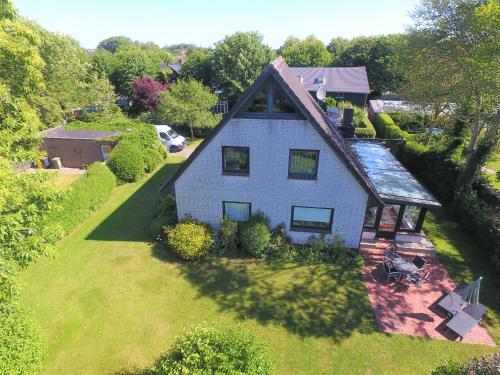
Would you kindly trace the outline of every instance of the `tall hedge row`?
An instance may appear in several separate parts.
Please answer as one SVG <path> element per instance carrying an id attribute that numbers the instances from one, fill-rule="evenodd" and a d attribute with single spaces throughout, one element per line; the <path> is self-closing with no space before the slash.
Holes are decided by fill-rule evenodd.
<path id="1" fill-rule="evenodd" d="M 73 183 L 65 194 L 60 205 L 51 212 L 50 220 L 62 227 L 65 234 L 69 233 L 73 229 L 93 212 L 109 199 L 116 184 L 116 179 L 114 175 L 106 165 L 96 162 L 89 166 L 86 173 Z"/>
<path id="2" fill-rule="evenodd" d="M 448 204 L 461 224 L 464 231 L 468 232 L 480 246 L 493 256 L 500 270 L 500 230 L 497 224 L 499 218 L 495 207 L 498 203 L 494 202 L 486 196 L 482 182 L 476 179 L 471 189 L 465 191 L 457 192 L 457 181 L 463 170 L 463 166 L 450 158 L 450 150 L 443 150 L 431 149 L 411 140 L 411 135 L 397 126 L 389 115 L 385 113 L 375 115 L 374 122 L 378 137 L 388 139 L 405 139 L 406 141 L 392 143 L 390 147 L 395 156 L 413 173 L 418 176 L 428 189 L 443 203 Z"/>

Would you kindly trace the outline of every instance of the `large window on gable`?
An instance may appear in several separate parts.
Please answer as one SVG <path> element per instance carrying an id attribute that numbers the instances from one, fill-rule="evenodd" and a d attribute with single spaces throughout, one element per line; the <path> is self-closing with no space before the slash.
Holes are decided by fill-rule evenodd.
<path id="1" fill-rule="evenodd" d="M 323 233 L 330 233 L 332 225 L 334 210 L 330 208 L 322 208 L 298 206 L 292 206 L 291 219 L 291 230 L 296 231 L 316 232 Z"/>
<path id="2" fill-rule="evenodd" d="M 222 170 L 223 174 L 242 175 L 249 175 L 249 147 L 244 147 L 222 146 Z"/>
<path id="3" fill-rule="evenodd" d="M 278 85 L 271 83 L 267 83 L 254 95 L 249 105 L 238 115 L 242 117 L 259 118 L 269 117 L 286 118 L 290 118 L 294 119 L 302 117 L 296 107 L 291 100 Z"/>
<path id="4" fill-rule="evenodd" d="M 319 150 L 313 150 L 291 149 L 289 156 L 289 168 L 288 177 L 292 179 L 316 179 L 317 175 L 319 159 Z"/>
<path id="5" fill-rule="evenodd" d="M 223 201 L 223 216 L 228 217 L 236 221 L 248 221 L 251 214 L 251 204 L 247 202 L 243 202 Z"/>

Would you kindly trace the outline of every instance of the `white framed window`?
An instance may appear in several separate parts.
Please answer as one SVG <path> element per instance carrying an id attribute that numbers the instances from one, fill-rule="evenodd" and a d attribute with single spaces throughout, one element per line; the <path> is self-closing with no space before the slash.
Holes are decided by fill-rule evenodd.
<path id="1" fill-rule="evenodd" d="M 333 219 L 334 209 L 330 208 L 323 208 L 299 206 L 292 206 L 291 217 L 291 223 L 290 227 L 292 231 L 304 231 L 309 232 L 330 233 Z"/>
<path id="2" fill-rule="evenodd" d="M 251 203 L 247 202 L 243 202 L 223 201 L 223 216 L 228 217 L 236 221 L 248 221 L 251 214 Z"/>

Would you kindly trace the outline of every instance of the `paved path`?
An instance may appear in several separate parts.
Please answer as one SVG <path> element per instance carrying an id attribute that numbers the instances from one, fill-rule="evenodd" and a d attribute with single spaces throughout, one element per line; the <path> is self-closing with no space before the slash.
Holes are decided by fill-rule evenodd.
<path id="1" fill-rule="evenodd" d="M 31 173 L 43 170 L 44 171 L 55 173 L 64 174 L 83 174 L 87 171 L 84 169 L 62 167 L 64 168 L 56 169 L 45 169 L 29 168 L 24 171 L 26 173 Z"/>
<path id="2" fill-rule="evenodd" d="M 172 153 L 170 153 L 171 155 L 176 156 L 183 156 L 186 158 L 188 158 L 200 144 L 199 142 L 195 142 L 194 144 L 189 144 L 182 150 L 178 152 Z"/>
<path id="3" fill-rule="evenodd" d="M 423 269 L 430 273 L 428 281 L 423 283 L 420 288 L 402 283 L 394 283 L 393 279 L 386 284 L 386 276 L 381 265 L 385 248 L 388 244 L 380 241 L 376 246 L 365 246 L 361 248 L 361 253 L 365 260 L 365 264 L 363 268 L 363 275 L 373 309 L 374 309 L 379 327 L 383 332 L 400 333 L 431 338 L 454 340 L 458 339 L 451 331 L 443 329 L 448 320 L 442 310 L 437 306 L 437 302 L 449 292 L 454 289 L 455 285 L 445 269 L 434 254 L 414 252 L 404 252 L 403 257 L 412 258 L 417 254 L 423 256 L 428 262 Z M 495 345 L 494 341 L 484 327 L 478 325 L 463 339 L 464 343 Z"/>

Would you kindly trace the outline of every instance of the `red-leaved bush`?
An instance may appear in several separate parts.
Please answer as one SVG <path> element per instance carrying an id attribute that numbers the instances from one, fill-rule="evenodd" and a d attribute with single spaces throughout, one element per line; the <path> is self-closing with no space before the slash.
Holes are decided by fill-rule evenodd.
<path id="1" fill-rule="evenodd" d="M 147 75 L 142 78 L 137 79 L 133 82 L 132 105 L 132 110 L 136 113 L 154 111 L 160 99 L 160 92 L 169 88 L 170 85 L 159 82 L 155 80 L 150 76 Z"/>

